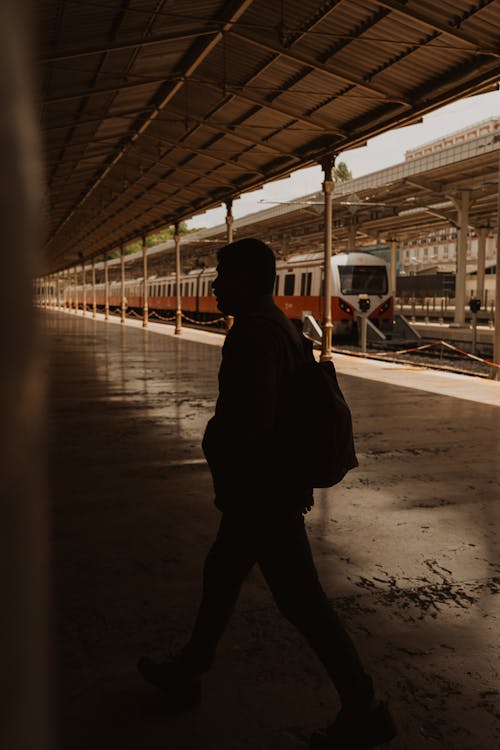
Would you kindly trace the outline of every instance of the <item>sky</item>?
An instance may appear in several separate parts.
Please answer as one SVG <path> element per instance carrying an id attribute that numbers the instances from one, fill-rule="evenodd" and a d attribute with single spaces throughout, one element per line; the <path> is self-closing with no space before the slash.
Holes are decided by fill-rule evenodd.
<path id="1" fill-rule="evenodd" d="M 366 146 L 341 153 L 337 158 L 337 163 L 344 160 L 355 178 L 404 161 L 406 151 L 477 122 L 494 117 L 500 117 L 500 90 L 474 97 L 466 98 L 441 108 L 423 118 L 423 123 L 393 130 L 369 140 Z M 293 199 L 321 189 L 322 173 L 320 166 L 314 166 L 297 171 L 288 178 L 270 183 L 261 189 L 244 194 L 233 203 L 233 214 L 236 218 L 270 207 L 274 202 L 281 202 Z M 225 205 L 194 217 L 186 223 L 189 228 L 211 227 L 225 222 Z"/>

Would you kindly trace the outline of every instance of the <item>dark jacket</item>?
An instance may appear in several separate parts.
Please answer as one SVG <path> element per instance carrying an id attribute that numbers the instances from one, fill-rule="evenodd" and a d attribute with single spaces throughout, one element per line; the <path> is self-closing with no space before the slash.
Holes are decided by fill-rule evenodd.
<path id="1" fill-rule="evenodd" d="M 301 337 L 295 327 L 275 305 L 267 304 L 253 314 L 238 316 L 225 341 L 219 373 L 219 393 L 214 416 L 207 425 L 202 445 L 213 476 L 216 506 L 223 511 L 248 512 L 300 510 L 312 505 L 312 488 L 306 485 L 301 476 L 300 453 L 298 445 L 298 372 L 301 361 Z"/>

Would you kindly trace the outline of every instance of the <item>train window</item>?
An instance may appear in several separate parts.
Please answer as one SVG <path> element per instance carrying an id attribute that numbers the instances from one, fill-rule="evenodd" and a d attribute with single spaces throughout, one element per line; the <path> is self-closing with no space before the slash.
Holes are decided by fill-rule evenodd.
<path id="1" fill-rule="evenodd" d="M 280 278 L 277 274 L 276 276 L 275 283 L 274 294 L 277 296 L 279 293 L 279 286 Z"/>
<path id="2" fill-rule="evenodd" d="M 301 290 L 300 294 L 303 296 L 308 296 L 311 294 L 312 272 L 306 272 L 301 274 Z"/>
<path id="3" fill-rule="evenodd" d="M 383 295 L 387 293 L 387 276 L 386 267 L 373 265 L 360 266 L 345 265 L 347 266 L 339 266 L 341 289 L 342 294 L 358 294 L 363 293 Z"/>
<path id="4" fill-rule="evenodd" d="M 285 276 L 284 283 L 284 296 L 290 296 L 294 294 L 295 286 L 295 274 L 291 273 Z"/>

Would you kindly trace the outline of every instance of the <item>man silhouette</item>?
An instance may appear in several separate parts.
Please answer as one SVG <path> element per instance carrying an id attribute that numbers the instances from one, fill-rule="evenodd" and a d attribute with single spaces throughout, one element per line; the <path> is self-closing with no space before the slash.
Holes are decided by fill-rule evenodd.
<path id="1" fill-rule="evenodd" d="M 302 335 L 274 303 L 275 259 L 271 248 L 257 239 L 243 239 L 223 247 L 218 254 L 217 276 L 212 286 L 220 311 L 236 318 L 223 346 L 219 380 L 219 394 L 213 418 L 208 422 L 202 445 L 212 473 L 216 505 L 222 514 L 219 531 L 205 562 L 202 600 L 190 639 L 179 655 L 161 662 L 142 657 L 138 666 L 145 680 L 166 691 L 178 705 L 195 706 L 201 698 L 201 675 L 213 665 L 216 649 L 233 612 L 242 583 L 254 565 L 258 564 L 282 614 L 299 630 L 324 665 L 340 697 L 342 708 L 328 731 L 313 735 L 310 747 L 364 750 L 391 739 L 396 732 L 386 705 L 375 699 L 371 677 L 365 672 L 354 645 L 329 602 L 319 582 L 304 524 L 304 515 L 314 503 L 312 489 L 302 475 L 297 437 L 297 403 L 299 370 L 305 356 Z"/>

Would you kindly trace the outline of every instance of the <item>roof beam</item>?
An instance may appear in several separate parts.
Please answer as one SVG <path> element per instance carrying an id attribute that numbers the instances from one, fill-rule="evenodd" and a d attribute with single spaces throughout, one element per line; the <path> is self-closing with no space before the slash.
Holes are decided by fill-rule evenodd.
<path id="1" fill-rule="evenodd" d="M 386 101 L 395 102 L 404 106 L 411 106 L 411 103 L 406 100 L 399 92 L 391 91 L 384 87 L 369 83 L 351 73 L 348 75 L 344 72 L 335 71 L 311 57 L 296 54 L 278 44 L 274 45 L 259 39 L 238 33 L 233 32 L 231 36 L 240 40 L 258 47 L 266 51 L 273 53 L 298 64 L 307 66 L 314 70 L 323 74 L 328 77 L 360 88 L 372 94 L 376 94 Z"/>
<path id="2" fill-rule="evenodd" d="M 259 99 L 241 91 L 232 91 L 231 86 L 227 86 L 227 90 L 237 98 L 250 104 L 256 105 L 262 109 L 268 109 L 298 122 L 302 123 L 310 128 L 314 127 L 320 130 L 322 134 L 334 134 L 346 138 L 349 133 L 328 123 L 315 121 L 310 118 L 306 118 L 301 116 L 289 108 Z M 217 91 L 221 91 L 221 84 L 209 79 L 196 79 L 204 86 L 208 86 Z"/>
<path id="3" fill-rule="evenodd" d="M 45 155 L 46 154 L 63 149 L 67 150 L 72 148 L 81 147 L 89 147 L 99 143 L 110 141 L 116 141 L 124 137 L 123 133 L 113 135 L 96 137 L 91 139 L 87 138 L 79 141 L 71 141 L 67 144 L 62 144 L 60 143 L 49 147 L 44 150 Z"/>
<path id="4" fill-rule="evenodd" d="M 231 183 L 225 178 L 213 176 L 212 171 L 201 170 L 192 169 L 183 165 L 182 166 L 174 160 L 168 158 L 167 154 L 160 155 L 155 159 L 146 150 L 138 149 L 137 153 L 143 158 L 157 167 L 165 166 L 176 170 L 180 169 L 188 174 L 192 174 L 196 178 L 209 180 L 221 186 L 230 186 Z M 154 175 L 151 179 L 158 180 L 158 176 Z"/>
<path id="5" fill-rule="evenodd" d="M 76 123 L 72 121 L 40 128 L 40 132 L 50 132 L 56 130 L 73 128 L 97 123 L 101 123 L 109 120 L 118 119 L 132 119 L 142 114 L 153 111 L 154 107 L 150 106 L 144 108 L 131 110 L 115 113 L 103 114 L 103 115 L 80 120 Z"/>
<path id="6" fill-rule="evenodd" d="M 422 190 L 430 192 L 442 193 L 444 187 L 442 183 L 429 180 L 422 177 L 416 177 L 412 176 L 404 179 L 403 183 L 407 184 Z"/>
<path id="7" fill-rule="evenodd" d="M 149 85 L 159 85 L 167 83 L 171 79 L 178 82 L 182 82 L 182 78 L 178 73 L 171 76 L 164 76 L 161 78 L 146 79 L 139 81 L 117 84 L 100 88 L 86 88 L 79 91 L 45 98 L 40 103 L 44 105 L 65 102 L 122 91 Z"/>
<path id="8" fill-rule="evenodd" d="M 236 141 L 250 146 L 254 146 L 265 149 L 272 153 L 297 159 L 299 158 L 296 153 L 287 152 L 262 140 L 254 139 L 247 136 L 241 135 L 237 129 L 230 125 L 225 125 L 219 122 L 215 122 L 211 123 L 210 120 L 195 117 L 190 113 L 188 119 L 197 123 L 203 127 L 218 133 L 222 133 L 230 137 Z M 173 109 L 168 110 L 174 115 L 182 117 L 182 113 L 177 112 Z M 158 124 L 163 123 L 159 119 Z"/>
<path id="9" fill-rule="evenodd" d="M 420 10 L 411 9 L 406 5 L 402 5 L 398 0 L 371 0 L 375 3 L 380 6 L 388 9 L 419 25 L 427 27 L 446 35 L 455 41 L 467 47 L 473 47 L 478 53 L 496 56 L 500 56 L 500 50 L 486 50 L 477 39 L 464 32 L 430 17 L 425 13 Z M 483 10 L 484 4 L 476 10 Z"/>
<path id="10" fill-rule="evenodd" d="M 173 149 L 179 149 L 184 150 L 194 155 L 211 159 L 219 163 L 232 168 L 236 167 L 258 175 L 261 177 L 265 176 L 263 172 L 253 166 L 245 164 L 235 158 L 235 160 L 231 161 L 215 155 L 211 154 L 209 150 L 201 149 L 193 148 L 185 144 L 185 142 L 181 142 L 166 138 L 162 136 L 148 134 L 144 137 L 158 142 L 163 143 Z"/>
<path id="11" fill-rule="evenodd" d="M 207 30 L 203 29 L 195 32 L 176 34 L 167 34 L 155 37 L 143 38 L 135 40 L 102 46 L 81 49 L 77 48 L 73 49 L 62 50 L 58 52 L 47 52 L 38 60 L 39 64 L 56 63 L 58 62 L 82 57 L 148 47 L 173 42 L 186 41 L 190 39 L 195 39 L 204 36 L 211 36 L 217 33 L 217 29 Z"/>

